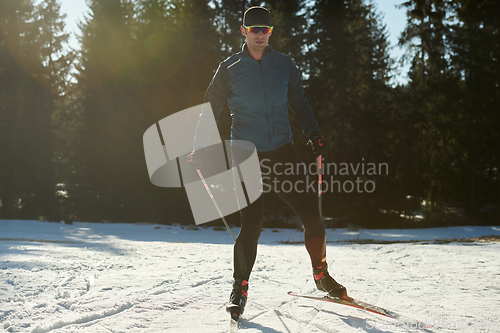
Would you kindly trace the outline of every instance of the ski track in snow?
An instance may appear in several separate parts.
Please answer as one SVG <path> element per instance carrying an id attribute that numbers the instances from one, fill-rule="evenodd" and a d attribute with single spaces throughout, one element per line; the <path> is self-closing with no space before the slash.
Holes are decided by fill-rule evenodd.
<path id="1" fill-rule="evenodd" d="M 0 221 L 0 332 L 58 333 L 71 332 L 228 332 L 229 317 L 224 308 L 232 286 L 232 240 L 227 233 L 208 229 L 189 231 L 179 227 L 143 225 L 75 223 L 71 225 L 31 221 Z M 329 243 L 327 249 L 330 272 L 338 281 L 346 286 L 351 296 L 395 311 L 412 318 L 435 324 L 433 328 L 425 330 L 405 327 L 390 319 L 340 305 L 291 297 L 285 293 L 291 290 L 306 293 L 316 293 L 308 256 L 303 244 L 282 244 L 302 240 L 302 232 L 280 229 L 279 232 L 263 231 L 258 251 L 258 256 L 250 281 L 248 305 L 241 319 L 239 332 L 251 333 L 368 332 L 500 332 L 500 243 L 472 243 L 426 244 L 421 243 L 369 244 Z M 500 234 L 499 227 L 458 227 L 420 230 L 364 230 L 357 233 L 344 230 L 327 230 L 327 239 L 336 241 L 363 238 L 377 240 L 426 240 Z"/>

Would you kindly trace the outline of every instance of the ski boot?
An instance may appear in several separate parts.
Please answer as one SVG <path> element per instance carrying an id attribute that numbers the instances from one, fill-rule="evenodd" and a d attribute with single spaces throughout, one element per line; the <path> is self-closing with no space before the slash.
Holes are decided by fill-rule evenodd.
<path id="1" fill-rule="evenodd" d="M 331 297 L 345 298 L 348 297 L 346 288 L 337 282 L 329 275 L 328 270 L 328 266 L 326 265 L 323 267 L 313 267 L 313 274 L 316 285 L 319 290 L 327 292 Z"/>
<path id="2" fill-rule="evenodd" d="M 231 293 L 229 302 L 226 307 L 226 311 L 231 314 L 232 317 L 239 317 L 244 311 L 247 299 L 248 293 L 248 281 L 246 280 L 236 279 L 233 284 L 233 289 Z"/>

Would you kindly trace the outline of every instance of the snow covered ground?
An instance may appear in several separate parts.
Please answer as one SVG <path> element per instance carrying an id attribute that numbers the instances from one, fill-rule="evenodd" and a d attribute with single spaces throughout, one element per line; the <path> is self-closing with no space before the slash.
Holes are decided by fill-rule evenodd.
<path id="1" fill-rule="evenodd" d="M 33 221 L 12 221 L 0 220 L 0 331 L 14 332 L 226 332 L 229 327 L 229 319 L 224 308 L 232 284 L 232 239 L 226 231 L 216 231 L 212 229 L 187 230 L 177 226 L 75 223 L 71 225 Z M 466 242 L 439 243 L 431 240 L 450 238 L 466 238 L 487 235 L 500 235 L 500 227 L 454 227 L 448 228 L 405 230 L 362 230 L 354 233 L 344 229 L 328 230 L 328 260 L 332 275 L 347 287 L 351 296 L 401 313 L 407 316 L 436 324 L 426 332 L 500 332 L 500 243 Z M 310 293 L 315 291 L 308 257 L 303 244 L 295 244 L 303 238 L 298 230 L 267 229 L 262 232 L 257 261 L 250 282 L 249 301 L 241 322 L 240 332 L 406 332 L 423 331 L 398 325 L 394 320 L 341 305 L 287 296 L 289 290 Z M 388 244 L 355 244 L 348 240 L 391 241 L 416 241 Z"/>

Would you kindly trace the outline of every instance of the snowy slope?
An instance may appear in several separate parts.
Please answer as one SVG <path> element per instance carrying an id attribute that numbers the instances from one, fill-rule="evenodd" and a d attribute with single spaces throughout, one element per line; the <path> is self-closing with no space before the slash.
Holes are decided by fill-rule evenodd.
<path id="1" fill-rule="evenodd" d="M 71 225 L 33 221 L 1 221 L 0 226 L 0 331 L 19 332 L 226 332 L 230 323 L 224 309 L 232 284 L 232 240 L 227 232 L 204 229 L 190 231 L 175 227 L 149 225 L 76 223 Z M 448 228 L 409 230 L 366 230 L 351 232 L 344 229 L 328 231 L 328 256 L 332 275 L 347 287 L 351 296 L 397 311 L 405 315 L 436 324 L 429 332 L 500 332 L 500 243 L 434 243 L 356 244 L 341 241 L 356 240 L 425 240 L 500 235 L 499 227 L 455 227 Z M 262 233 L 257 262 L 250 280 L 249 302 L 241 323 L 240 332 L 411 332 L 416 330 L 398 326 L 390 319 L 343 306 L 288 296 L 286 291 L 314 292 L 309 260 L 303 245 L 293 243 L 302 240 L 302 234 L 296 230 L 268 229 Z"/>

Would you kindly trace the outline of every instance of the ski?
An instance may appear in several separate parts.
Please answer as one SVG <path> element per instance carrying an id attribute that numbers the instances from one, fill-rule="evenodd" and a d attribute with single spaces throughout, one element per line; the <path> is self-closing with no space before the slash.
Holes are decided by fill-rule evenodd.
<path id="1" fill-rule="evenodd" d="M 359 301 L 347 296 L 342 298 L 332 297 L 328 295 L 322 296 L 302 294 L 289 291 L 288 295 L 304 298 L 318 300 L 345 305 L 380 315 L 397 320 L 400 325 L 415 328 L 429 328 L 433 326 L 433 325 L 426 324 L 420 321 L 409 318 L 397 313 L 383 308 L 378 306 L 374 305 L 361 301 Z"/>
<path id="2" fill-rule="evenodd" d="M 239 315 L 236 313 L 232 313 L 231 315 L 230 328 L 229 333 L 236 333 L 238 328 Z"/>

